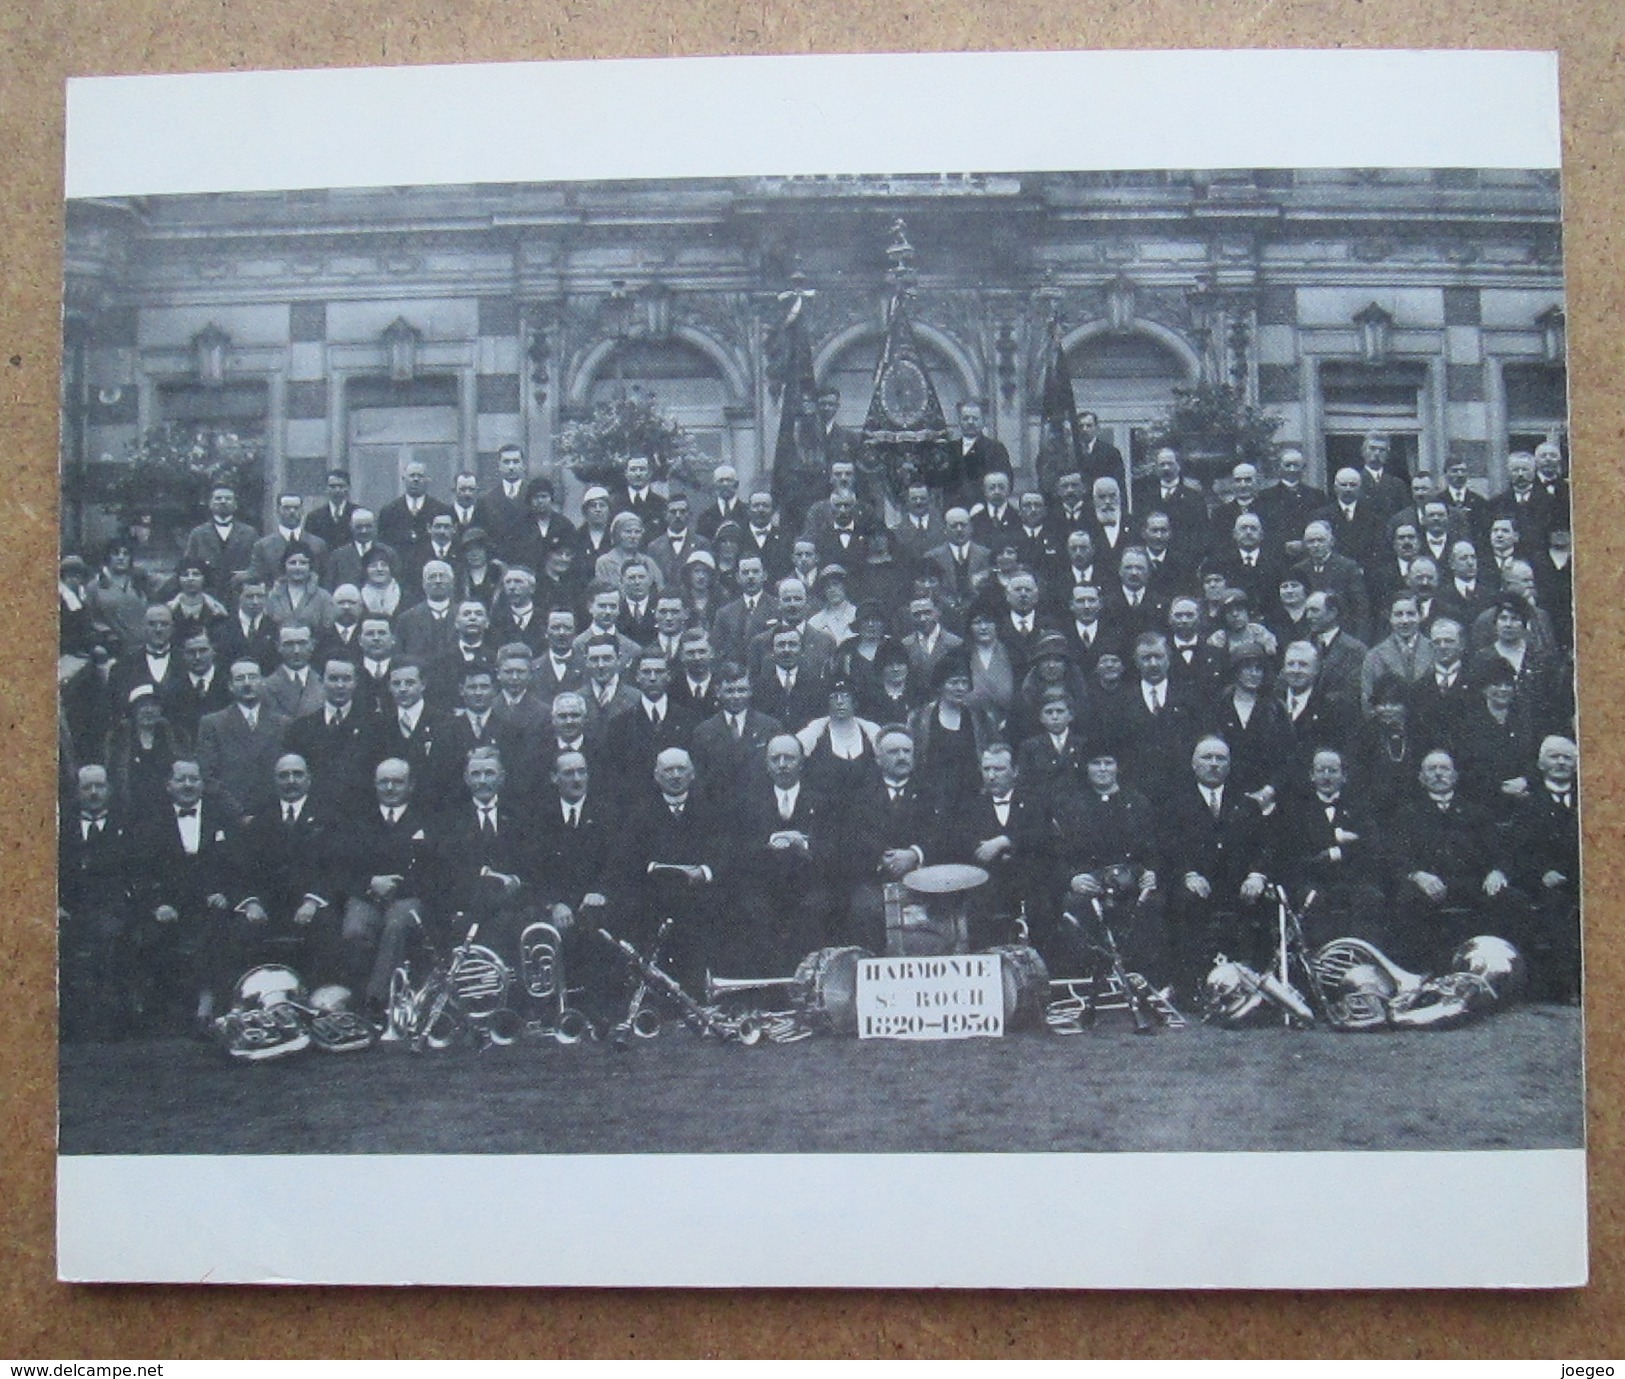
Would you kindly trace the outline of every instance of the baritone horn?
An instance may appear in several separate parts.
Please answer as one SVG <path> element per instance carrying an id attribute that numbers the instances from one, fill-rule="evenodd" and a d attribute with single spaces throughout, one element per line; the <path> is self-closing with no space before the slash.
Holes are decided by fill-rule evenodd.
<path id="1" fill-rule="evenodd" d="M 522 931 L 519 948 L 521 985 L 538 1017 L 526 1023 L 527 1030 L 549 1036 L 562 1045 L 576 1045 L 592 1034 L 592 1022 L 583 1012 L 569 1005 L 561 932 L 553 923 L 539 920 L 531 923 Z"/>

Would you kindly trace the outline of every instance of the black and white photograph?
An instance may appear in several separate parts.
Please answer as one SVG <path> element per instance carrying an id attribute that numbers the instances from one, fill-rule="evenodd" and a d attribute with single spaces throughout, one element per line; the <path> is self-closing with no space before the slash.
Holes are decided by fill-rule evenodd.
<path id="1" fill-rule="evenodd" d="M 1579 783 L 1561 188 L 1558 166 L 1431 161 L 1419 134 L 1414 161 L 1156 167 L 956 162 L 843 172 L 763 169 L 730 175 L 569 175 L 73 194 L 66 200 L 59 602 L 59 1086 L 63 1212 L 82 1171 L 232 1174 L 234 1162 L 361 1174 L 576 1161 L 610 1183 L 601 1230 L 624 1218 L 622 1167 L 695 1174 L 724 1194 L 677 1209 L 748 1243 L 730 1282 L 782 1279 L 726 1188 L 733 1165 L 817 1164 L 786 1195 L 870 1163 L 978 1166 L 958 1191 L 1021 1190 L 1022 1165 L 1193 1164 L 1187 1183 L 1232 1164 L 1418 1163 L 1426 1184 L 1462 1155 L 1498 1174 L 1584 1145 Z M 834 1243 L 806 1281 L 885 1279 Z M 715 1281 L 678 1259 L 590 1281 Z M 1583 1257 L 1583 1195 L 1547 1275 Z M 578 1281 L 496 1260 L 478 1281 Z M 1212 1281 L 1245 1285 L 1257 1271 L 1210 1258 Z M 421 1261 L 402 1282 L 466 1277 Z"/>

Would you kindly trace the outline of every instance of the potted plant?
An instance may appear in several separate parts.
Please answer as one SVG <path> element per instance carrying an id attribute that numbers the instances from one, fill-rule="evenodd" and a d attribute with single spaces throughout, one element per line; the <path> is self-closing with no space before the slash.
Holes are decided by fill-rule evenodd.
<path id="1" fill-rule="evenodd" d="M 1234 465 L 1244 460 L 1261 465 L 1273 455 L 1272 440 L 1283 419 L 1251 406 L 1240 391 L 1230 384 L 1200 383 L 1192 387 L 1174 389 L 1175 400 L 1167 415 L 1152 429 L 1150 450 L 1170 444 L 1179 450 L 1187 472 L 1207 483 L 1226 475 Z"/>
<path id="2" fill-rule="evenodd" d="M 676 477 L 692 483 L 691 467 L 697 455 L 694 437 L 658 407 L 653 395 L 634 389 L 625 396 L 597 403 L 588 418 L 567 423 L 559 435 L 558 449 L 574 476 L 585 484 L 609 486 L 623 482 L 626 461 L 634 455 L 648 457 L 656 482 Z"/>

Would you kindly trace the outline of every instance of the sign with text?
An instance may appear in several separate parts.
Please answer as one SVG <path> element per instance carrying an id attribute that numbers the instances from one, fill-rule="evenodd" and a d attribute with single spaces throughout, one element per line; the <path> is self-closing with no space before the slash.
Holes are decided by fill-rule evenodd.
<path id="1" fill-rule="evenodd" d="M 856 998 L 860 1038 L 883 1038 L 928 1040 L 1002 1036 L 1004 1029 L 1004 992 L 1002 962 L 996 953 L 957 956 L 873 958 L 858 963 Z"/>

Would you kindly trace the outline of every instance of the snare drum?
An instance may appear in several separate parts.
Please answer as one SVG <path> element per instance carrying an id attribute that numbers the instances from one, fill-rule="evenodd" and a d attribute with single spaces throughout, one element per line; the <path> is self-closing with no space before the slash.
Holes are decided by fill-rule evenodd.
<path id="1" fill-rule="evenodd" d="M 858 962 L 875 956 L 865 948 L 854 946 L 823 948 L 807 955 L 798 966 L 795 977 L 797 1000 L 810 1025 L 837 1034 L 856 1035 L 858 1028 L 856 993 Z"/>
<path id="2" fill-rule="evenodd" d="M 1004 1022 L 1006 1030 L 1036 1025 L 1042 1022 L 1050 994 L 1049 975 L 1046 964 L 1037 950 L 1029 945 L 1012 944 L 992 947 L 986 951 L 1001 958 L 1004 999 Z"/>

